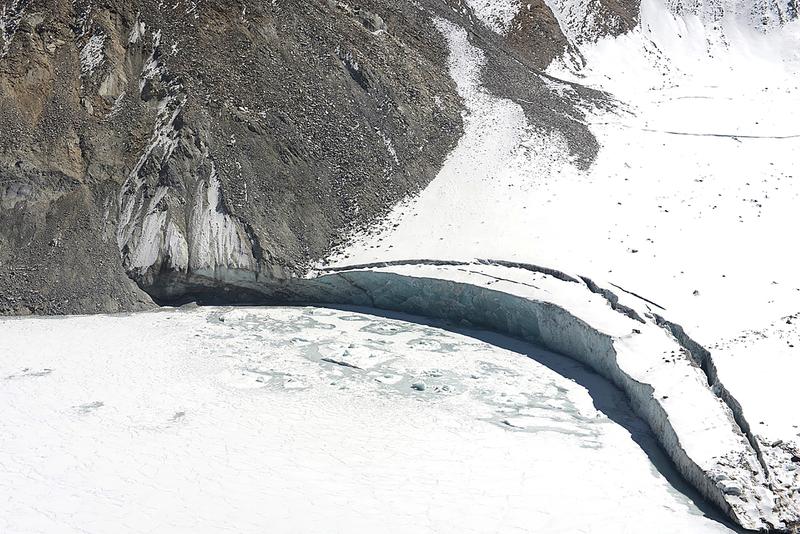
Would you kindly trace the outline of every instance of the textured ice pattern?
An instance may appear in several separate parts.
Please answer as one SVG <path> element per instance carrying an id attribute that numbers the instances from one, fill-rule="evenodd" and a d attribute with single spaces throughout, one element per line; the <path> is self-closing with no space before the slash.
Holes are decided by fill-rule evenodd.
<path id="1" fill-rule="evenodd" d="M 480 532 L 723 532 L 727 529 L 705 517 L 679 489 L 684 489 L 643 423 L 633 415 L 619 392 L 577 363 L 508 339 L 476 331 L 463 333 L 354 312 L 308 308 L 210 308 L 113 317 L 3 320 L 0 328 L 0 531 L 33 533 L 180 532 Z"/>

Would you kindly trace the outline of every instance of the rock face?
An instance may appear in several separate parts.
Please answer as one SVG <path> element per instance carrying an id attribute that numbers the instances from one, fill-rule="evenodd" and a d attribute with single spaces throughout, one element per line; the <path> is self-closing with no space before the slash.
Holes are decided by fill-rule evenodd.
<path id="1" fill-rule="evenodd" d="M 158 297 L 161 276 L 177 272 L 236 269 L 282 277 L 301 271 L 304 262 L 323 253 L 344 228 L 368 220 L 430 180 L 460 132 L 459 104 L 442 64 L 446 51 L 428 20 L 414 9 L 385 8 L 382 16 L 341 3 L 287 2 L 219 6 L 211 2 L 179 2 L 176 8 L 160 7 L 158 2 L 31 2 L 14 0 L 3 6 L 0 72 L 0 225 L 0 307 L 7 312 L 63 312 L 135 309 L 149 300 L 125 274 Z"/>
<path id="2" fill-rule="evenodd" d="M 603 100 L 601 95 L 577 87 L 568 99 L 552 93 L 539 71 L 569 46 L 549 6 L 541 2 L 522 7 L 512 3 L 513 21 L 507 34 L 497 34 L 462 0 L 412 2 L 376 0 L 354 4 L 330 0 L 241 1 L 234 3 L 181 0 L 167 7 L 154 0 L 73 1 L 5 0 L 0 14 L 0 313 L 73 313 L 136 310 L 192 293 L 241 291 L 242 282 L 276 283 L 304 274 L 310 264 L 322 258 L 352 230 L 371 224 L 402 199 L 419 191 L 434 178 L 462 133 L 462 104 L 446 68 L 448 49 L 433 20 L 441 16 L 470 29 L 470 38 L 485 45 L 489 89 L 519 101 L 539 129 L 561 129 L 578 165 L 590 165 L 598 145 L 585 126 L 574 120 L 576 98 Z"/>
<path id="3" fill-rule="evenodd" d="M 448 49 L 432 20 L 443 16 L 470 28 L 471 38 L 486 44 L 490 89 L 520 100 L 538 128 L 562 130 L 580 165 L 589 165 L 598 146 L 584 125 L 575 122 L 574 99 L 555 97 L 537 73 L 568 46 L 549 7 L 541 3 L 517 13 L 508 35 L 495 34 L 463 1 L 423 2 L 376 0 L 354 4 L 332 0 L 223 3 L 181 0 L 167 7 L 153 0 L 75 1 L 5 0 L 0 16 L 0 313 L 70 313 L 135 310 L 194 291 L 227 291 L 230 282 L 281 281 L 304 274 L 309 264 L 324 257 L 349 231 L 373 222 L 399 201 L 432 181 L 462 132 L 462 105 L 446 67 Z M 580 98 L 603 98 L 581 88 Z"/>

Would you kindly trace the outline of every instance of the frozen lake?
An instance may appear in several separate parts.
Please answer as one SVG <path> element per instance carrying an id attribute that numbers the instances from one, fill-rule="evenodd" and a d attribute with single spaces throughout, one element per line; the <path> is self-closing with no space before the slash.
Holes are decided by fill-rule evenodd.
<path id="1" fill-rule="evenodd" d="M 424 323 L 415 318 L 306 307 L 302 308 L 183 308 L 134 315 L 0 320 L 0 531 L 12 533 L 201 532 L 549 532 L 725 532 L 729 529 L 704 514 L 715 512 L 696 501 L 660 451 L 645 424 L 633 415 L 622 395 L 607 382 L 571 360 L 498 335 Z"/>

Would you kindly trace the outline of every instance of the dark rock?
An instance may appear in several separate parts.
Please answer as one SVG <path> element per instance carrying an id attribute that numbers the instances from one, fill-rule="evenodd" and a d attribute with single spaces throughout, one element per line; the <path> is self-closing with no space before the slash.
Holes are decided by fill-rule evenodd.
<path id="1" fill-rule="evenodd" d="M 265 283 L 279 299 L 281 282 L 303 275 L 311 264 L 325 257 L 351 231 L 374 223 L 405 197 L 417 193 L 431 181 L 462 134 L 462 104 L 447 70 L 448 49 L 432 18 L 444 16 L 467 28 L 475 44 L 487 52 L 485 82 L 489 90 L 520 103 L 535 128 L 562 132 L 579 166 L 590 166 L 598 147 L 588 128 L 573 119 L 580 114 L 575 104 L 590 99 L 603 104 L 605 96 L 568 83 L 567 98 L 549 88 L 555 82 L 540 72 L 567 44 L 548 8 L 541 1 L 520 12 L 513 31 L 503 38 L 483 27 L 458 0 L 368 0 L 356 3 L 330 0 L 175 2 L 167 6 L 155 0 L 20 0 L 7 15 L 0 42 L 0 315 L 29 311 L 42 314 L 114 312 L 144 309 L 156 302 L 244 301 L 262 298 Z"/>

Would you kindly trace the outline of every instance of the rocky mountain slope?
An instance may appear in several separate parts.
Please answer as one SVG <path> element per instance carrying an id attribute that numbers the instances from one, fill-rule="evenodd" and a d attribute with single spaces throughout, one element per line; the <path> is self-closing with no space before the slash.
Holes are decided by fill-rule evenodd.
<path id="1" fill-rule="evenodd" d="M 374 223 L 399 201 L 418 192 L 434 178 L 462 133 L 463 104 L 447 71 L 447 45 L 431 21 L 442 16 L 470 29 L 470 36 L 488 52 L 487 86 L 490 91 L 519 102 L 538 129 L 563 131 L 578 166 L 589 166 L 598 148 L 592 134 L 579 121 L 575 100 L 604 101 L 603 95 L 578 87 L 567 97 L 549 87 L 539 72 L 571 46 L 547 5 L 540 1 L 494 19 L 490 3 L 429 0 L 424 2 L 375 0 L 358 3 L 301 0 L 216 2 L 179 0 L 168 6 L 153 0 L 76 1 L 6 0 L 0 11 L 0 307 L 2 314 L 65 313 L 135 310 L 191 293 L 245 299 L 241 282 L 271 285 L 306 273 L 308 265 L 325 257 L 348 231 Z M 612 13 L 608 31 L 624 31 L 635 18 L 635 7 L 600 1 L 597 5 Z"/>

